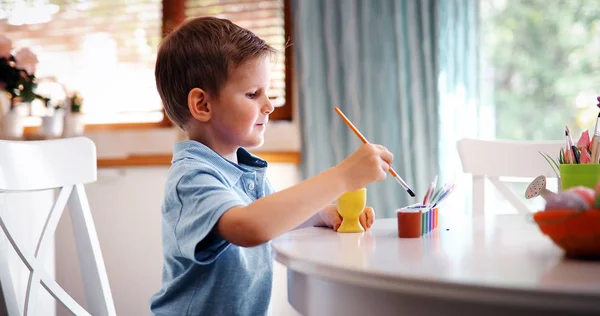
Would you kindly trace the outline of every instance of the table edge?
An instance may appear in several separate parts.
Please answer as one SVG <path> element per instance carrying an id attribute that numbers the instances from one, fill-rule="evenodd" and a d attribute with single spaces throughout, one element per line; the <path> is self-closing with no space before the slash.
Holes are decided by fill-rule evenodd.
<path id="1" fill-rule="evenodd" d="M 272 243 L 275 260 L 291 270 L 311 276 L 323 278 L 338 282 L 399 293 L 426 297 L 492 304 L 509 304 L 522 306 L 564 309 L 575 311 L 589 311 L 600 312 L 600 307 L 597 296 L 578 293 L 564 293 L 541 289 L 537 290 L 489 286 L 476 284 L 458 283 L 427 279 L 412 278 L 401 276 L 393 276 L 388 274 L 365 271 L 294 258 L 285 252 L 277 249 L 276 243 Z"/>

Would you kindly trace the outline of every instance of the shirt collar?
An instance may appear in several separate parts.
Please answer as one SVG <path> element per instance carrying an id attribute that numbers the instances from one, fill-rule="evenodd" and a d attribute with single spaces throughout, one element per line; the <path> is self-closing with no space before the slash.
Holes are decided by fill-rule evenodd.
<path id="1" fill-rule="evenodd" d="M 226 174 L 232 180 L 238 180 L 244 173 L 253 171 L 265 172 L 265 170 L 268 165 L 266 161 L 252 154 L 245 149 L 241 147 L 237 150 L 238 164 L 228 160 L 207 146 L 199 142 L 191 140 L 175 143 L 172 163 L 185 159 L 190 159 L 199 160 L 213 165 Z"/>

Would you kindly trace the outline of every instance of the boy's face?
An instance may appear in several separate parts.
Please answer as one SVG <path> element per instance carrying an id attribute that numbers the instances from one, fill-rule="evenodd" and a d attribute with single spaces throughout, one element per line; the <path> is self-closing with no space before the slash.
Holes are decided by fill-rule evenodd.
<path id="1" fill-rule="evenodd" d="M 212 114 L 210 122 L 214 133 L 215 141 L 220 142 L 219 147 L 230 147 L 235 150 L 239 147 L 256 147 L 262 145 L 264 141 L 264 133 L 269 115 L 274 109 L 268 98 L 267 94 L 270 82 L 270 74 L 271 66 L 267 57 L 250 60 L 240 65 L 230 73 L 229 77 L 219 94 L 218 98 L 214 98 L 210 103 Z"/>

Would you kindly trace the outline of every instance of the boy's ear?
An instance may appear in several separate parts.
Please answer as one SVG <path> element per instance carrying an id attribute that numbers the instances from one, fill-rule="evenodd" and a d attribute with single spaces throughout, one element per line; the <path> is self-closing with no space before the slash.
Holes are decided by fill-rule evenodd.
<path id="1" fill-rule="evenodd" d="M 193 88 L 188 94 L 188 107 L 192 116 L 197 120 L 202 122 L 206 122 L 210 120 L 211 116 L 210 108 L 208 104 L 209 100 L 209 96 L 207 92 L 199 88 Z"/>

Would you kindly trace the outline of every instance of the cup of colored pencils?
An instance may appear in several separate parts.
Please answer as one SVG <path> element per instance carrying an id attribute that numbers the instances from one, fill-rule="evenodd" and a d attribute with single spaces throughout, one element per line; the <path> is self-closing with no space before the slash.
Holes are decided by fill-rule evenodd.
<path id="1" fill-rule="evenodd" d="M 600 113 L 599 113 L 594 130 L 593 137 L 590 138 L 588 129 L 582 133 L 577 143 L 574 143 L 569 127 L 565 125 L 565 147 L 560 150 L 558 159 L 558 163 L 546 154 L 542 154 L 546 160 L 551 166 L 560 179 L 561 189 L 565 190 L 573 187 L 582 186 L 594 188 L 600 179 Z M 598 97 L 598 107 L 600 107 L 600 97 Z"/>

